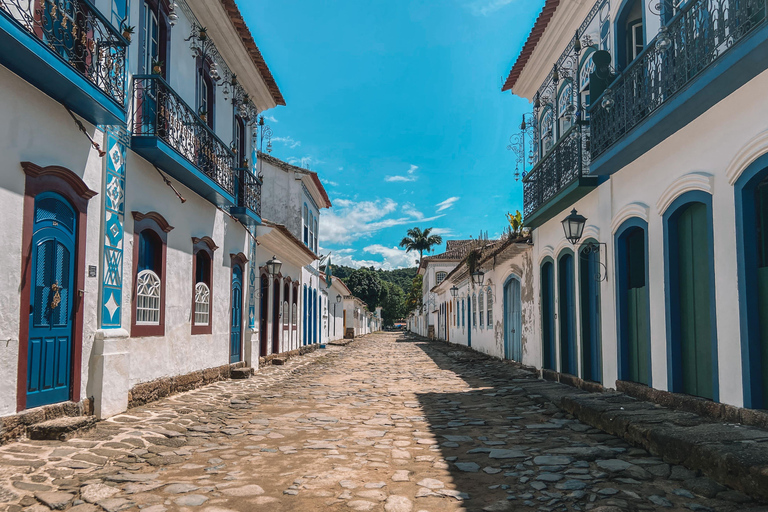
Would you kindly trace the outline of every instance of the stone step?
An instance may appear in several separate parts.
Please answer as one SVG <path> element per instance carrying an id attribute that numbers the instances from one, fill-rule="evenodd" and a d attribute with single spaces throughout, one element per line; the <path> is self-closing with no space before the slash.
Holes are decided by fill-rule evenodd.
<path id="1" fill-rule="evenodd" d="M 249 367 L 245 367 L 241 368 L 232 369 L 230 374 L 232 379 L 249 379 L 253 374 L 253 368 Z"/>
<path id="2" fill-rule="evenodd" d="M 57 440 L 64 441 L 74 436 L 76 432 L 89 429 L 97 422 L 96 418 L 92 416 L 79 416 L 75 417 L 63 417 L 50 420 L 33 425 L 29 427 L 28 432 L 29 438 L 35 440 Z"/>
<path id="3" fill-rule="evenodd" d="M 271 360 L 271 363 L 274 365 L 284 365 L 286 361 L 286 359 L 280 358 L 275 358 Z"/>

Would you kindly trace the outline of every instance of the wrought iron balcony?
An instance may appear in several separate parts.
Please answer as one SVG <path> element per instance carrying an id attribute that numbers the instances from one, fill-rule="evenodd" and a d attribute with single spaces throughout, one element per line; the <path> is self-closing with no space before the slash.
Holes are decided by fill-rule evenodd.
<path id="1" fill-rule="evenodd" d="M 575 125 L 568 130 L 523 179 L 525 225 L 534 228 L 542 224 L 591 190 L 597 183 L 597 178 L 589 176 L 589 155 L 588 148 L 589 130 L 587 126 Z"/>
<path id="2" fill-rule="evenodd" d="M 89 0 L 0 0 L 0 62 L 44 92 L 93 123 L 114 124 L 125 124 L 126 76 L 126 49 L 129 43 Z"/>
<path id="3" fill-rule="evenodd" d="M 666 35 L 660 33 L 611 85 L 602 98 L 596 98 L 590 109 L 592 134 L 591 149 L 594 173 L 605 174 L 613 172 L 628 162 L 626 157 L 602 173 L 599 168 L 609 156 L 603 154 L 622 151 L 635 158 L 679 129 L 765 68 L 766 59 L 765 38 L 762 30 L 754 38 L 754 44 L 746 44 L 739 53 L 732 51 L 758 29 L 766 26 L 766 0 L 693 0 L 682 6 L 680 10 L 668 23 Z M 666 123 L 656 124 L 655 137 L 649 137 L 628 151 L 623 148 L 613 148 L 618 142 L 629 139 L 633 142 L 643 136 L 641 125 L 650 118 L 657 117 L 656 122 L 667 115 Z M 601 99 L 613 94 L 614 106 L 608 110 L 601 105 Z M 678 111 L 676 116 L 669 116 L 672 109 L 677 109 L 684 104 L 690 112 Z M 758 57 L 752 60 L 746 57 L 749 52 Z M 716 88 L 705 89 L 713 83 Z M 657 115 L 659 110 L 668 112 Z"/>
<path id="4" fill-rule="evenodd" d="M 247 226 L 261 224 L 261 203 L 262 181 L 252 173 L 250 169 L 243 167 L 234 170 L 237 174 L 237 204 L 230 209 L 230 213 Z"/>
<path id="5" fill-rule="evenodd" d="M 235 204 L 236 186 L 236 176 L 232 169 L 235 161 L 235 155 L 222 140 L 218 138 L 198 114 L 158 75 L 136 75 L 133 82 L 135 96 L 132 117 L 132 148 L 149 161 L 213 203 L 226 208 Z"/>

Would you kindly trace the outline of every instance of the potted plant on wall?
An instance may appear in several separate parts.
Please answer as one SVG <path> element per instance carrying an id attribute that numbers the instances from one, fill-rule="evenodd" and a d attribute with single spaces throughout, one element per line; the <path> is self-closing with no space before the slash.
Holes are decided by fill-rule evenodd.
<path id="1" fill-rule="evenodd" d="M 157 60 L 153 60 L 152 65 L 152 70 L 153 74 L 159 75 L 162 74 L 162 68 L 164 64 L 164 61 Z"/>
<path id="2" fill-rule="evenodd" d="M 123 27 L 122 31 L 122 35 L 130 44 L 132 36 L 133 35 L 135 31 L 135 27 L 133 26 L 127 25 Z"/>
<path id="3" fill-rule="evenodd" d="M 198 112 L 198 114 L 201 120 L 205 123 L 207 123 L 207 112 L 204 108 L 200 108 Z"/>

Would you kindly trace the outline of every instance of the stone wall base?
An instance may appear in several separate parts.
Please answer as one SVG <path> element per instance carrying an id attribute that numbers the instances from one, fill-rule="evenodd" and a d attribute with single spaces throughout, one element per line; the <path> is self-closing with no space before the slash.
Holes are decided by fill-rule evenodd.
<path id="1" fill-rule="evenodd" d="M 635 398 L 664 406 L 670 409 L 693 413 L 713 420 L 731 423 L 738 423 L 768 429 L 768 413 L 757 410 L 736 407 L 693 396 L 660 390 L 637 383 L 625 381 L 616 381 L 617 390 Z"/>
<path id="2" fill-rule="evenodd" d="M 319 348 L 319 343 L 314 345 L 303 346 L 297 349 L 276 354 L 272 354 L 259 358 L 259 365 L 272 365 L 274 360 L 279 360 L 281 365 L 291 358 L 307 354 L 313 352 Z"/>
<path id="3" fill-rule="evenodd" d="M 23 411 L 15 415 L 0 418 L 0 444 L 3 444 L 11 440 L 27 436 L 31 427 L 41 423 L 59 418 L 93 415 L 93 401 L 90 399 L 85 399 L 77 403 L 71 402 L 67 402 L 40 407 Z"/>
<path id="4" fill-rule="evenodd" d="M 230 364 L 196 371 L 188 374 L 157 379 L 149 382 L 138 384 L 129 390 L 128 399 L 128 408 L 141 406 L 168 396 L 198 388 L 211 383 L 229 379 L 232 369 L 245 367 L 245 362 Z"/>
<path id="5" fill-rule="evenodd" d="M 604 386 L 599 383 L 585 380 L 570 374 L 561 373 L 556 371 L 545 369 L 535 370 L 539 372 L 541 378 L 544 380 L 566 384 L 578 389 L 580 389 L 592 393 L 597 393 L 604 392 L 605 390 Z"/>

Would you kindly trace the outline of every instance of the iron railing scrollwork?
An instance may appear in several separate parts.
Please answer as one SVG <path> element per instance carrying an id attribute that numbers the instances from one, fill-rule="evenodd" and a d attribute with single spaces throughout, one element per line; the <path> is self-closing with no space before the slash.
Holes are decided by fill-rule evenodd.
<path id="1" fill-rule="evenodd" d="M 579 149 L 584 147 L 588 138 L 588 133 L 584 126 L 577 125 L 570 128 L 553 147 L 523 179 L 524 203 L 524 217 L 528 217 L 576 180 L 587 174 L 589 168 L 588 160 Z"/>
<path id="2" fill-rule="evenodd" d="M 121 106 L 125 107 L 126 93 L 126 55 L 128 42 L 89 0 L 0 0 L 0 14 L 8 17 L 16 24 L 36 37 L 56 55 Z"/>
<path id="3" fill-rule="evenodd" d="M 162 78 L 156 75 L 136 75 L 133 82 L 135 99 L 134 104 L 132 135 L 136 137 L 148 136 L 158 137 L 204 174 L 233 196 L 236 192 L 236 177 L 232 169 L 235 162 L 235 155 L 228 147 Z"/>
<path id="4" fill-rule="evenodd" d="M 667 25 L 668 47 L 656 44 L 659 36 L 649 43 L 643 53 L 634 60 L 610 86 L 615 104 L 609 111 L 603 108 L 599 99 L 593 102 L 590 112 L 592 131 L 591 153 L 593 161 L 690 83 L 724 53 L 743 39 L 754 29 L 766 21 L 766 0 L 696 0 L 683 5 Z"/>
<path id="5" fill-rule="evenodd" d="M 261 202 L 262 182 L 258 177 L 254 176 L 248 168 L 239 168 L 235 170 L 238 174 L 238 206 L 247 208 L 255 213 L 260 217 L 261 215 Z"/>

